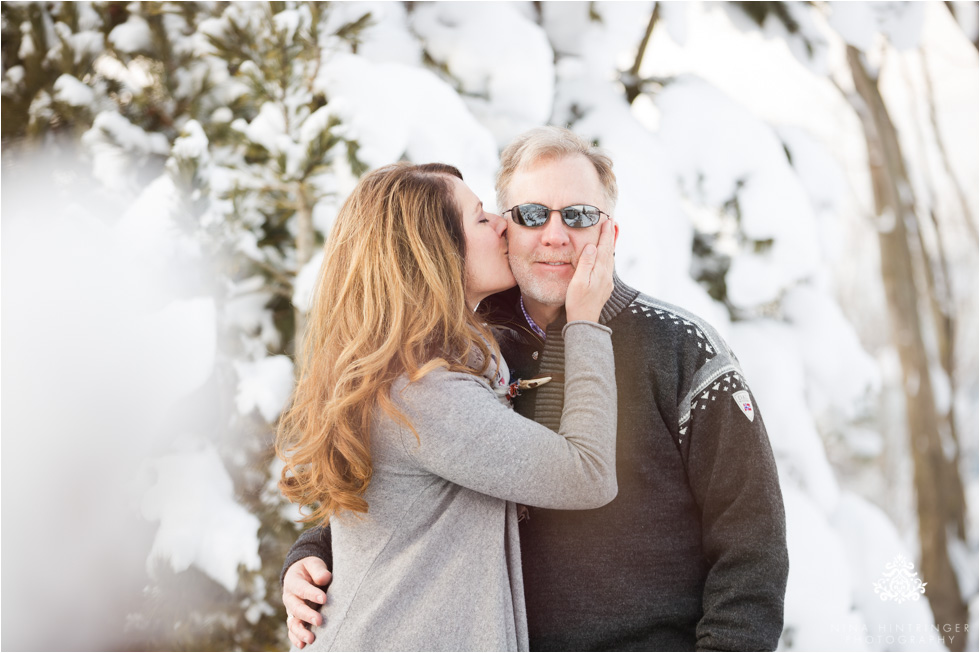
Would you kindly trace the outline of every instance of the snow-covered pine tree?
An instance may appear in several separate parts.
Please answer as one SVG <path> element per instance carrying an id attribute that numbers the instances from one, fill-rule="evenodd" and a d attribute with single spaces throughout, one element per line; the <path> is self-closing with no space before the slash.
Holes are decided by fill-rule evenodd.
<path id="1" fill-rule="evenodd" d="M 3 3 L 3 132 L 5 162 L 59 136 L 73 150 L 80 135 L 94 175 L 118 207 L 156 205 L 157 216 L 177 230 L 206 271 L 186 292 L 214 294 L 218 308 L 219 350 L 213 373 L 202 393 L 214 402 L 211 433 L 191 433 L 198 453 L 214 448 L 241 504 L 257 526 L 237 563 L 233 554 L 222 570 L 191 552 L 155 547 L 143 606 L 132 606 L 126 625 L 130 638 L 149 648 L 215 650 L 278 648 L 285 644 L 284 617 L 278 595 L 278 567 L 297 532 L 275 486 L 279 474 L 272 450 L 273 426 L 293 385 L 290 355 L 302 333 L 302 311 L 293 308 L 294 279 L 322 242 L 339 195 L 363 169 L 355 141 L 346 137 L 325 96 L 314 87 L 321 64 L 335 53 L 356 50 L 359 34 L 370 22 L 370 12 L 334 12 L 330 3 L 81 3 Z M 162 475 L 151 490 L 167 499 Z M 152 518 L 164 520 L 166 512 L 152 511 Z M 163 458 L 176 454 L 163 448 Z"/>
<path id="2" fill-rule="evenodd" d="M 941 409 L 933 385 L 934 370 L 942 370 L 951 385 L 956 383 L 956 330 L 958 319 L 944 240 L 955 236 L 941 226 L 934 213 L 928 216 L 916 201 L 903 147 L 878 86 L 878 66 L 869 64 L 869 54 L 848 43 L 845 51 L 852 79 L 836 84 L 861 120 L 866 139 L 876 215 L 892 215 L 893 226 L 879 229 L 881 268 L 894 346 L 898 352 L 904 379 L 908 449 L 914 463 L 914 479 L 922 574 L 931 580 L 926 590 L 937 625 L 968 622 L 968 607 L 949 551 L 967 548 L 965 523 L 966 503 L 960 469 L 960 445 L 951 404 Z M 828 45 L 813 27 L 809 12 L 826 11 L 819 6 L 797 7 L 778 2 L 732 2 L 730 13 L 744 12 L 758 28 L 777 24 L 799 58 L 813 57 Z M 873 23 L 884 38 L 894 42 L 897 23 L 918 19 L 909 7 L 884 4 L 870 10 Z M 964 650 L 966 637 L 952 639 L 951 650 Z M 933 135 L 942 150 L 941 135 L 937 132 Z M 956 16 L 952 2 L 945 7 Z M 973 226 L 971 218 L 965 215 L 967 226 Z"/>

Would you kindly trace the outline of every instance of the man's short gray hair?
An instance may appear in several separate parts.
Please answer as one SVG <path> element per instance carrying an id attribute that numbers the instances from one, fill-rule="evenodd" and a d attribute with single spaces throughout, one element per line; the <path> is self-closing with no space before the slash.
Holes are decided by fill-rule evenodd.
<path id="1" fill-rule="evenodd" d="M 516 171 L 529 167 L 540 160 L 559 159 L 574 155 L 584 155 L 595 167 L 609 205 L 608 210 L 613 211 L 618 197 L 618 188 L 611 158 L 602 150 L 580 136 L 568 129 L 555 126 L 542 126 L 523 133 L 507 146 L 501 155 L 500 168 L 496 177 L 497 204 L 501 211 L 511 208 L 504 205 L 507 200 L 507 189 Z"/>

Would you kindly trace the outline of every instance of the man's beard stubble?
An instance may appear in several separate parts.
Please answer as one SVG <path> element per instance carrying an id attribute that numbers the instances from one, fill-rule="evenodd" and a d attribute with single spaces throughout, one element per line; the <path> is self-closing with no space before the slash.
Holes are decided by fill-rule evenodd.
<path id="1" fill-rule="evenodd" d="M 564 305 L 568 288 L 568 282 L 561 280 L 545 280 L 536 276 L 533 271 L 534 263 L 527 260 L 515 257 L 510 257 L 509 262 L 516 281 L 523 296 L 544 305 L 551 306 L 560 306 Z"/>

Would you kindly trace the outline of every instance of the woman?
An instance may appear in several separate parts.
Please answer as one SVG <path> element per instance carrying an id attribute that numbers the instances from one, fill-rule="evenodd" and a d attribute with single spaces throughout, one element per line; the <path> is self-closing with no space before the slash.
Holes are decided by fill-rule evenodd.
<path id="1" fill-rule="evenodd" d="M 305 521 L 330 521 L 334 571 L 314 648 L 347 650 L 524 650 L 528 648 L 515 502 L 552 508 L 583 509 L 602 506 L 616 495 L 615 456 L 616 401 L 610 330 L 595 323 L 612 289 L 612 224 L 603 225 L 598 249 L 590 244 L 580 258 L 567 297 L 565 408 L 559 435 L 514 413 L 506 406 L 507 372 L 492 335 L 474 312 L 482 298 L 515 285 L 507 261 L 505 220 L 484 210 L 454 167 L 439 165 L 418 166 L 402 163 L 365 175 L 343 206 L 325 247 L 325 258 L 309 319 L 300 376 L 291 406 L 281 421 L 276 450 L 286 463 L 280 485 L 286 498 L 314 508 Z"/>

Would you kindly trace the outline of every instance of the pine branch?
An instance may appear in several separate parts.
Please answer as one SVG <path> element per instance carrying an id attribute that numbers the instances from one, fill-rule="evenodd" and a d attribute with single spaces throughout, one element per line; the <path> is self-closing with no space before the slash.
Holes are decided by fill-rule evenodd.
<path id="1" fill-rule="evenodd" d="M 637 54 L 633 64 L 627 74 L 621 77 L 624 84 L 628 103 L 631 104 L 641 92 L 642 88 L 642 81 L 639 76 L 642 63 L 649 41 L 660 14 L 660 3 L 658 2 L 654 7 L 647 25 L 645 33 L 638 48 Z"/>

